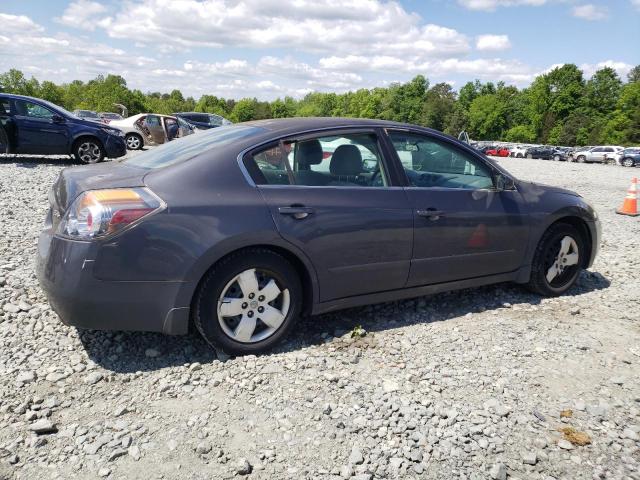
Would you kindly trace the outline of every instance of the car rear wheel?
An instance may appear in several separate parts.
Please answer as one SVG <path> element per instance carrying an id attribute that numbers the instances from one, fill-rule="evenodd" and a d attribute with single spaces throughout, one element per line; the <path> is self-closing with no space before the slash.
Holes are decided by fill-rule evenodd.
<path id="1" fill-rule="evenodd" d="M 631 167 L 635 166 L 635 163 L 633 159 L 631 158 L 624 158 L 622 161 L 622 165 L 626 167 Z"/>
<path id="2" fill-rule="evenodd" d="M 142 148 L 144 143 L 142 137 L 139 135 L 134 133 L 130 133 L 125 136 L 125 140 L 127 149 L 132 150 L 137 150 Z"/>
<path id="3" fill-rule="evenodd" d="M 105 152 L 103 147 L 96 139 L 90 138 L 82 138 L 75 143 L 74 150 L 74 155 L 77 160 L 78 161 L 85 164 L 93 164 L 101 162 L 105 156 Z"/>
<path id="4" fill-rule="evenodd" d="M 577 157 L 577 162 L 580 163 L 585 163 L 586 161 L 586 157 L 582 155 L 581 155 Z"/>
<path id="5" fill-rule="evenodd" d="M 530 290 L 545 296 L 557 296 L 564 293 L 575 284 L 582 268 L 583 257 L 586 253 L 584 239 L 580 232 L 570 224 L 558 223 L 551 226 L 545 233 L 539 243 L 534 255 L 530 280 L 527 285 Z"/>
<path id="6" fill-rule="evenodd" d="M 4 129 L 0 127 L 0 154 L 5 154 L 9 153 L 9 142 L 8 137 Z"/>
<path id="7" fill-rule="evenodd" d="M 560 155 L 554 155 L 553 159 L 555 160 L 553 161 L 561 161 L 561 159 Z"/>
<path id="8" fill-rule="evenodd" d="M 256 248 L 241 251 L 227 257 L 214 266 L 205 276 L 194 300 L 193 317 L 195 326 L 208 343 L 217 349 L 232 355 L 239 355 L 260 353 L 272 348 L 286 336 L 299 316 L 302 305 L 302 287 L 296 269 L 288 260 L 279 254 L 267 249 Z"/>

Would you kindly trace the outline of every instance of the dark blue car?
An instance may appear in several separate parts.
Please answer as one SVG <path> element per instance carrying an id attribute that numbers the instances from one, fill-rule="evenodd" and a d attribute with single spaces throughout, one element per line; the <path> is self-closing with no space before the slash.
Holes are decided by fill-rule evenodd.
<path id="1" fill-rule="evenodd" d="M 72 154 L 79 162 L 87 164 L 97 163 L 106 158 L 116 158 L 126 155 L 126 148 L 123 131 L 99 123 L 79 118 L 63 108 L 41 99 L 13 94 L 0 94 L 0 153 L 52 155 Z"/>

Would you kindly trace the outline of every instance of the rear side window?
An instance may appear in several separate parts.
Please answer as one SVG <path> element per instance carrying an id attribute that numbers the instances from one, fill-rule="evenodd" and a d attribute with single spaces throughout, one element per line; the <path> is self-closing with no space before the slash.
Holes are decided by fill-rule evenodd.
<path id="1" fill-rule="evenodd" d="M 382 166 L 382 157 L 379 151 L 377 139 L 374 134 L 359 134 L 344 134 L 297 140 L 288 140 L 270 145 L 251 156 L 252 165 L 248 168 L 253 174 L 255 184 L 278 185 L 296 185 L 320 187 L 382 187 L 388 184 Z"/>
<path id="2" fill-rule="evenodd" d="M 6 115 L 10 114 L 10 103 L 8 99 L 4 98 L 0 98 L 0 114 L 6 114 Z"/>

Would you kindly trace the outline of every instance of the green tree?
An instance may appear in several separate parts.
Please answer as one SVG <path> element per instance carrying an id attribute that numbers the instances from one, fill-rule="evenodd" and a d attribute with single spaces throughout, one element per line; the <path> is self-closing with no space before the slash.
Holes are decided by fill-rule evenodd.
<path id="1" fill-rule="evenodd" d="M 421 123 L 427 126 L 441 131 L 445 131 L 449 118 L 455 109 L 456 95 L 451 86 L 446 83 L 438 83 L 432 87 L 426 92 Z"/>
<path id="2" fill-rule="evenodd" d="M 627 75 L 628 81 L 629 83 L 640 82 L 640 65 L 637 65 L 631 69 Z"/>
<path id="3" fill-rule="evenodd" d="M 505 110 L 506 104 L 496 94 L 480 95 L 472 102 L 469 111 L 469 128 L 471 137 L 484 140 L 500 139 L 505 129 L 506 123 Z"/>

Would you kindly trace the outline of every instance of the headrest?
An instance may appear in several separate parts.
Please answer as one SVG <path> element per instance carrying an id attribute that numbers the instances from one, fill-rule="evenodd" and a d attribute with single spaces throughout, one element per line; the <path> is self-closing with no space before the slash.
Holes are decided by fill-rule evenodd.
<path id="1" fill-rule="evenodd" d="M 363 164 L 361 152 L 356 145 L 347 144 L 337 147 L 332 156 L 330 163 L 330 174 L 338 176 L 356 176 L 363 172 Z"/>
<path id="2" fill-rule="evenodd" d="M 323 157 L 323 151 L 319 140 L 315 139 L 314 140 L 310 140 L 299 142 L 297 146 L 296 158 L 299 165 L 305 166 L 321 164 Z"/>

